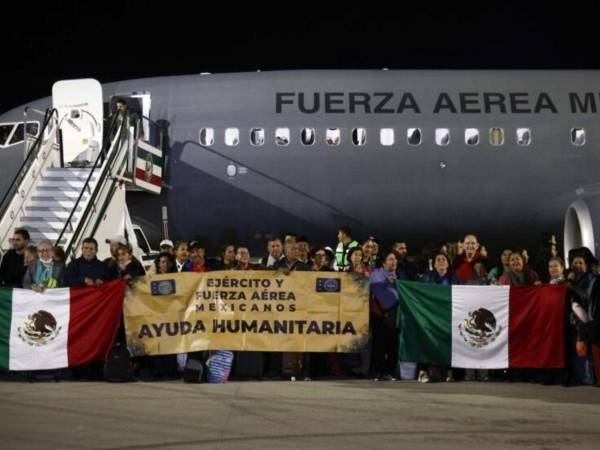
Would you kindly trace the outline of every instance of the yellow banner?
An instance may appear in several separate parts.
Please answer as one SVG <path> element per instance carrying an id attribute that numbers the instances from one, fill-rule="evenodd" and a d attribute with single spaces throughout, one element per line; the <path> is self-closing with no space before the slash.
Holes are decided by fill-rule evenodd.
<path id="1" fill-rule="evenodd" d="M 137 279 L 127 291 L 124 306 L 124 317 L 128 347 L 134 356 L 167 354 L 219 349 L 230 350 L 311 352 L 358 352 L 367 344 L 369 327 L 368 278 L 359 275 L 323 272 L 293 272 L 289 275 L 271 271 L 218 271 L 203 273 L 186 273 L 151 275 Z"/>

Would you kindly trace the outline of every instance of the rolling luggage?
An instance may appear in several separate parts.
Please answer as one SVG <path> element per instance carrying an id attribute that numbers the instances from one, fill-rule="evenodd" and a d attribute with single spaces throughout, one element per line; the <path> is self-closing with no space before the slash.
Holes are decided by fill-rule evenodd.
<path id="1" fill-rule="evenodd" d="M 226 383 L 229 377 L 233 360 L 233 352 L 229 351 L 219 350 L 213 352 L 207 361 L 207 379 L 209 383 Z"/>
<path id="2" fill-rule="evenodd" d="M 263 352 L 249 351 L 239 351 L 235 353 L 235 359 L 234 370 L 233 372 L 236 377 L 245 377 L 262 378 L 263 374 L 264 361 Z"/>

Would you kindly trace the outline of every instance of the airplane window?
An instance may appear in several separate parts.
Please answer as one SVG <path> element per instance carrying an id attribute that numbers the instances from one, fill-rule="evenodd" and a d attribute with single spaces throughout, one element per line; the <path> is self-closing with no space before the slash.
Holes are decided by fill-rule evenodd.
<path id="1" fill-rule="evenodd" d="M 6 145 L 7 142 L 6 142 L 10 135 L 14 126 L 14 124 L 2 124 L 4 125 L 0 125 L 0 145 L 2 146 Z"/>
<path id="2" fill-rule="evenodd" d="M 571 131 L 571 140 L 572 144 L 577 146 L 581 146 L 585 144 L 586 140 L 585 130 L 582 128 L 572 128 Z"/>
<path id="3" fill-rule="evenodd" d="M 504 141 L 504 130 L 501 128 L 496 127 L 490 129 L 489 134 L 490 144 L 493 146 L 499 146 L 503 145 Z"/>
<path id="4" fill-rule="evenodd" d="M 421 129 L 417 128 L 410 128 L 408 129 L 407 130 L 407 143 L 412 146 L 417 146 L 421 144 L 422 136 Z"/>
<path id="5" fill-rule="evenodd" d="M 450 133 L 449 129 L 443 128 L 439 128 L 441 129 L 436 129 L 435 134 L 435 140 L 437 145 L 440 146 L 447 146 L 450 142 Z"/>
<path id="6" fill-rule="evenodd" d="M 341 132 L 339 128 L 328 128 L 326 132 L 326 143 L 331 146 L 337 146 L 340 144 L 341 140 Z"/>
<path id="7" fill-rule="evenodd" d="M 391 146 L 394 144 L 395 138 L 394 133 L 394 129 L 392 128 L 382 128 L 380 131 L 380 141 L 381 145 L 386 146 Z"/>
<path id="8" fill-rule="evenodd" d="M 260 146 L 264 145 L 265 141 L 265 132 L 263 128 L 253 128 L 251 131 L 250 136 L 251 144 L 254 146 Z"/>
<path id="9" fill-rule="evenodd" d="M 529 146 L 531 142 L 531 130 L 528 128 L 518 128 L 516 131 L 517 140 L 517 144 L 520 146 Z"/>
<path id="10" fill-rule="evenodd" d="M 227 128 L 225 131 L 225 144 L 228 146 L 237 146 L 239 143 L 239 129 L 237 128 Z"/>
<path id="11" fill-rule="evenodd" d="M 287 146 L 290 142 L 290 132 L 289 128 L 277 128 L 275 134 L 275 141 L 278 146 Z"/>
<path id="12" fill-rule="evenodd" d="M 39 129 L 40 124 L 37 122 L 28 122 L 26 127 L 27 135 L 38 137 Z"/>
<path id="13" fill-rule="evenodd" d="M 480 140 L 479 130 L 475 128 L 467 128 L 465 131 L 465 143 L 470 146 L 476 146 L 479 144 Z"/>
<path id="14" fill-rule="evenodd" d="M 315 132 L 314 128 L 304 128 L 301 133 L 301 140 L 303 145 L 310 146 L 314 144 L 315 142 Z"/>
<path id="15" fill-rule="evenodd" d="M 199 137 L 199 141 L 201 145 L 206 146 L 212 146 L 214 143 L 214 129 L 212 128 L 203 128 L 200 130 Z"/>
<path id="16" fill-rule="evenodd" d="M 10 140 L 9 145 L 15 144 L 23 141 L 24 139 L 24 126 L 21 122 L 21 124 L 19 124 Z"/>
<path id="17" fill-rule="evenodd" d="M 364 146 L 366 143 L 366 129 L 364 128 L 354 128 L 352 132 L 352 141 L 355 146 Z"/>

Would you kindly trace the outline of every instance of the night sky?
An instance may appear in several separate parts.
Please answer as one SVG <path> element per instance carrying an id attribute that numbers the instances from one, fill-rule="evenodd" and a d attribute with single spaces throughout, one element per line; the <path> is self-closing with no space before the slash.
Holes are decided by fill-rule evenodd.
<path id="1" fill-rule="evenodd" d="M 104 82 L 141 77 L 216 72 L 292 69 L 388 68 L 393 69 L 600 69 L 600 6 L 588 6 L 517 6 L 507 3 L 498 7 L 458 8 L 453 2 L 436 6 L 406 6 L 405 2 L 389 3 L 368 7 L 345 4 L 324 7 L 320 4 L 291 2 L 261 6 L 238 6 L 231 2 L 222 7 L 206 6 L 217 2 L 95 2 L 90 6 L 67 2 L 54 2 L 49 7 L 32 2 L 4 11 L 1 30 L 3 62 L 0 92 L 0 112 L 49 94 L 53 81 L 69 78 L 92 77 Z"/>

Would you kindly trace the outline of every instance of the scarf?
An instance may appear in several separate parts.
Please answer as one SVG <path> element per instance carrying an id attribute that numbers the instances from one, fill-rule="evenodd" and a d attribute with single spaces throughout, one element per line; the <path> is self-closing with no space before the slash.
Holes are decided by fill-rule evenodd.
<path id="1" fill-rule="evenodd" d="M 50 287 L 56 287 L 54 286 L 50 286 L 52 278 L 54 265 L 54 262 L 51 258 L 47 263 L 41 260 L 37 260 L 35 264 L 34 277 L 34 284 L 39 286 Z"/>

